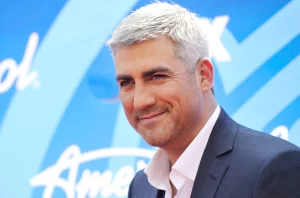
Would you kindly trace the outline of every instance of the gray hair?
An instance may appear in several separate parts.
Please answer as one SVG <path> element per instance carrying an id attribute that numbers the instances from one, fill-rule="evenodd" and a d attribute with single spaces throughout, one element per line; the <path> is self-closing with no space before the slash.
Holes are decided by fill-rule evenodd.
<path id="1" fill-rule="evenodd" d="M 107 41 L 107 45 L 111 48 L 114 54 L 115 54 L 118 48 L 128 46 L 143 41 L 157 38 L 161 36 L 167 36 L 171 38 L 173 42 L 176 55 L 186 64 L 188 71 L 192 72 L 195 68 L 195 66 L 199 59 L 205 57 L 211 59 L 211 54 L 209 44 L 208 33 L 205 25 L 196 14 L 191 12 L 184 8 L 176 4 L 171 4 L 163 2 L 155 2 L 140 8 L 122 20 L 118 27 L 114 31 L 111 38 Z"/>

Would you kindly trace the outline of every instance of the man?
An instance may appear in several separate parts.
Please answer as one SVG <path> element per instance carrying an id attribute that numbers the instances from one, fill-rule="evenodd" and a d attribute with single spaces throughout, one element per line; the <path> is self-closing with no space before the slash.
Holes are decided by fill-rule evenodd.
<path id="1" fill-rule="evenodd" d="M 214 71 L 211 59 L 211 50 L 209 44 L 208 33 L 197 16 L 179 5 L 157 2 L 139 9 L 124 19 L 113 33 L 111 39 L 107 42 L 112 50 L 116 69 L 117 79 L 120 89 L 120 98 L 127 118 L 130 123 L 148 144 L 159 148 L 145 170 L 138 172 L 131 183 L 128 198 L 174 197 L 179 198 L 281 198 L 300 198 L 300 152 L 299 148 L 285 141 L 267 134 L 249 129 L 233 121 L 217 103 L 213 93 Z"/>

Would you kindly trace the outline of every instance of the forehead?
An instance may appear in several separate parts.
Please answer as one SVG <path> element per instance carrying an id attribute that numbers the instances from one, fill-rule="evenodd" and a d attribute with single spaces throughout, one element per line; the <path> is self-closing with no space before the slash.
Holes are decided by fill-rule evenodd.
<path id="1" fill-rule="evenodd" d="M 177 60 L 175 55 L 174 46 L 172 40 L 167 37 L 162 37 L 157 39 L 149 40 L 134 44 L 128 47 L 119 48 L 116 52 L 114 56 L 114 60 L 117 74 L 120 73 L 126 73 L 136 71 L 134 72 L 143 71 L 155 67 L 160 66 L 172 68 Z"/>

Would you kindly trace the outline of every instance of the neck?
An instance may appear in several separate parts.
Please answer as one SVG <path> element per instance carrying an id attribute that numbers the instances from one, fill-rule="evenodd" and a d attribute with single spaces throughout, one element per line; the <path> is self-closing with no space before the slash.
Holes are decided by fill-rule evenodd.
<path id="1" fill-rule="evenodd" d="M 211 93 L 211 97 L 210 95 L 206 96 L 204 96 L 204 106 L 203 104 L 204 109 L 202 114 L 201 116 L 201 120 L 199 121 L 199 125 L 198 125 L 190 132 L 188 131 L 179 136 L 171 143 L 165 146 L 161 147 L 167 154 L 172 166 L 173 166 L 180 156 L 199 133 L 212 115 L 215 110 L 217 106 L 217 104 L 213 95 Z"/>

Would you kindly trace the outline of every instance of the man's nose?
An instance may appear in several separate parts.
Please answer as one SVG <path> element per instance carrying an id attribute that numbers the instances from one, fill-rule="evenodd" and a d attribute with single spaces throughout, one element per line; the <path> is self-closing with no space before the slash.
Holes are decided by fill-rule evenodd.
<path id="1" fill-rule="evenodd" d="M 156 101 L 156 98 L 154 93 L 148 88 L 144 86 L 141 86 L 137 87 L 136 85 L 134 99 L 133 105 L 135 109 L 141 109 L 139 110 L 145 109 L 154 105 L 155 105 Z"/>

